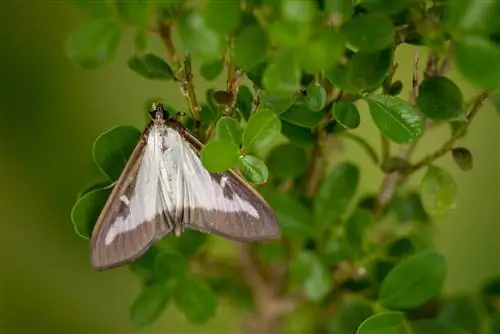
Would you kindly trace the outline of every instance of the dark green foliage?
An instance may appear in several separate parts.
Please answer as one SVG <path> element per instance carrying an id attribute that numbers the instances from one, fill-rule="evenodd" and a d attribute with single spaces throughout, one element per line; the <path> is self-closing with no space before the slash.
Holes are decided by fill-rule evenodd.
<path id="1" fill-rule="evenodd" d="M 451 298 L 441 291 L 447 273 L 444 258 L 434 251 L 425 229 L 454 208 L 458 189 L 450 173 L 433 162 L 449 153 L 461 170 L 470 170 L 474 164 L 470 150 L 456 145 L 457 140 L 464 137 L 486 98 L 500 111 L 500 47 L 498 36 L 498 1 L 344 0 L 203 1 L 203 6 L 189 6 L 181 1 L 96 1 L 72 0 L 85 14 L 88 20 L 67 35 L 66 54 L 74 63 L 89 70 L 104 66 L 112 60 L 124 33 L 131 33 L 134 43 L 125 67 L 137 73 L 136 80 L 168 80 L 169 90 L 177 84 L 187 101 L 179 120 L 206 145 L 200 155 L 205 168 L 216 173 L 234 169 L 255 186 L 278 215 L 282 236 L 281 240 L 241 246 L 241 261 L 217 257 L 206 234 L 186 229 L 180 238 L 167 234 L 129 267 L 144 286 L 129 310 L 132 323 L 143 327 L 157 320 L 169 303 L 182 311 L 190 322 L 202 325 L 217 314 L 217 306 L 223 297 L 245 312 L 266 312 L 265 304 L 277 313 L 271 320 L 279 333 L 282 317 L 291 319 L 299 333 L 371 334 L 480 333 L 484 329 L 482 309 L 486 310 L 491 334 L 500 332 L 500 279 L 491 279 L 480 292 L 482 308 L 471 294 Z M 97 137 L 92 154 L 103 176 L 81 191 L 70 214 L 76 233 L 88 239 L 104 204 L 139 139 L 140 131 L 133 126 L 116 126 Z M 338 146 L 349 138 L 365 151 L 379 170 L 380 188 L 368 190 L 364 182 L 368 174 L 354 162 L 338 160 Z M 451 128 L 449 138 L 419 160 L 409 154 L 431 126 Z M 416 82 L 398 72 L 401 60 L 394 57 L 402 44 L 421 46 L 429 57 L 410 64 L 416 71 Z M 483 92 L 468 98 L 447 72 L 450 61 L 463 77 Z M 419 190 L 405 188 L 403 184 L 424 168 Z M 252 260 L 265 288 L 263 293 L 247 267 Z M 364 132 L 364 126 L 371 123 L 381 133 L 378 137 Z M 149 53 L 149 44 L 166 45 L 164 52 Z M 210 82 L 205 92 L 199 90 L 205 80 Z M 169 116 L 176 117 L 177 111 L 168 106 Z M 391 146 L 403 146 L 393 153 Z"/>

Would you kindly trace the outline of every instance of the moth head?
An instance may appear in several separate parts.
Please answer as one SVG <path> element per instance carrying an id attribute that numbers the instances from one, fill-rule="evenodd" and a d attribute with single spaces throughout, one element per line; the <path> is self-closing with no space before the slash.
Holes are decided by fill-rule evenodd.
<path id="1" fill-rule="evenodd" d="M 150 111 L 149 114 L 153 121 L 154 120 L 163 120 L 168 118 L 168 114 L 166 110 L 164 108 L 162 103 L 153 103 Z"/>

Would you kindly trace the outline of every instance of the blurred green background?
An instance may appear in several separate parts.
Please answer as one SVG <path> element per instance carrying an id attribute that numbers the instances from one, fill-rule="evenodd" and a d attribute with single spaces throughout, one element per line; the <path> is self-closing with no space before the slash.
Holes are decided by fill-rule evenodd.
<path id="1" fill-rule="evenodd" d="M 131 325 L 128 319 L 129 306 L 140 288 L 139 281 L 125 268 L 104 272 L 92 272 L 89 263 L 87 242 L 75 235 L 70 219 L 70 211 L 78 191 L 99 175 L 92 162 L 91 151 L 93 140 L 106 129 L 118 124 L 131 124 L 140 128 L 145 125 L 144 104 L 147 99 L 161 97 L 177 108 L 185 110 L 186 106 L 175 84 L 147 81 L 129 70 L 124 63 L 133 51 L 132 35 L 127 33 L 114 62 L 97 71 L 85 71 L 72 64 L 64 55 L 64 41 L 69 32 L 85 19 L 78 9 L 66 1 L 3 2 L 0 6 L 1 26 L 1 119 L 0 124 L 1 152 L 0 175 L 1 267 L 1 333 L 138 333 Z M 445 289 L 448 294 L 476 291 L 487 278 L 500 272 L 500 116 L 488 105 L 476 119 L 467 137 L 459 142 L 474 153 L 475 169 L 466 173 L 459 170 L 448 155 L 437 163 L 451 171 L 459 187 L 458 208 L 446 219 L 436 224 L 434 231 L 437 248 L 446 256 L 449 274 Z M 239 312 L 226 305 L 221 305 L 216 318 L 202 327 L 189 324 L 182 314 L 170 307 L 160 321 L 141 333 L 199 333 L 238 332 Z M 382 176 L 356 144 L 346 143 L 343 152 L 336 159 L 352 159 L 362 167 L 362 191 L 375 191 Z M 412 48 L 402 48 L 398 52 L 399 69 L 396 78 L 410 84 Z M 438 147 L 448 136 L 447 129 L 441 129 L 426 136 L 416 153 L 422 155 Z M 373 142 L 378 141 L 378 134 L 368 117 L 366 109 L 361 109 L 365 122 L 357 132 Z M 478 92 L 452 73 L 464 89 L 464 96 L 469 97 Z M 198 96 L 202 96 L 207 84 L 197 81 Z M 412 183 L 417 186 L 422 174 L 413 176 Z"/>

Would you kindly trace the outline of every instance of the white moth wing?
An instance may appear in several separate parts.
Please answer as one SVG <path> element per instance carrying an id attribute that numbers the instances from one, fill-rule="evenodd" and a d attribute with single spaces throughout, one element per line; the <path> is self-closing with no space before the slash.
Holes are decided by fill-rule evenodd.
<path id="1" fill-rule="evenodd" d="M 162 170 L 161 180 L 170 179 L 173 173 L 177 177 L 169 183 L 170 187 L 175 188 L 172 193 L 177 195 L 175 205 L 175 221 L 180 222 L 183 226 L 205 232 L 212 232 L 230 239 L 245 241 L 272 239 L 279 237 L 279 229 L 275 214 L 272 210 L 256 191 L 232 171 L 224 173 L 209 173 L 202 164 L 197 153 L 198 148 L 194 147 L 194 142 L 185 139 L 175 128 L 168 128 L 168 148 L 164 154 L 165 165 L 169 167 Z"/>
<path id="2" fill-rule="evenodd" d="M 131 261 L 141 256 L 154 241 L 163 236 L 171 230 L 172 226 L 165 215 L 173 201 L 162 191 L 160 176 L 161 176 L 160 168 L 163 162 L 162 146 L 164 142 L 159 128 L 152 126 L 145 130 L 145 143 L 139 143 L 131 156 L 99 218 L 92 234 L 91 243 L 91 256 L 93 268 L 100 270 L 112 268 Z"/>

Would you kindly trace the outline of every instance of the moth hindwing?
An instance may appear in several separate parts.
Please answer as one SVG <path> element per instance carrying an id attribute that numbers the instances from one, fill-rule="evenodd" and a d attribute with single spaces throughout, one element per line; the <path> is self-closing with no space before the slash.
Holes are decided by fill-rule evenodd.
<path id="1" fill-rule="evenodd" d="M 172 232 L 179 236 L 185 227 L 207 233 L 214 233 L 229 239 L 248 242 L 280 238 L 280 233 L 276 215 L 256 190 L 232 170 L 222 173 L 209 173 L 203 166 L 198 156 L 203 145 L 177 121 L 165 118 L 165 112 L 162 106 L 158 105 L 153 115 L 153 120 L 144 130 L 124 169 L 99 216 L 91 237 L 91 265 L 97 270 L 110 269 L 133 261 L 145 253 L 151 244 L 168 233 Z"/>

